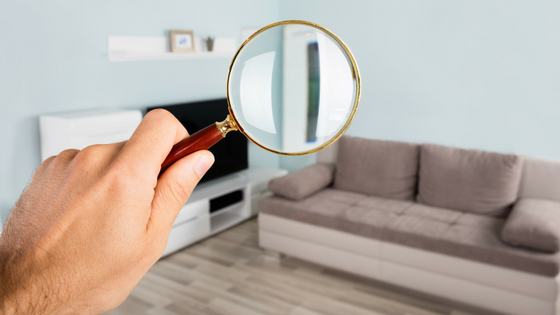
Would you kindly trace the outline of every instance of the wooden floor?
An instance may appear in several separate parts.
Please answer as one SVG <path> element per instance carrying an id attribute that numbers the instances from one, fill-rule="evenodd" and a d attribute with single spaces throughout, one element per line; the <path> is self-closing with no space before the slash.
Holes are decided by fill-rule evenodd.
<path id="1" fill-rule="evenodd" d="M 312 315 L 322 314 L 329 315 L 439 315 L 443 314 L 458 315 L 489 315 L 494 313 L 479 310 L 390 285 L 322 267 L 289 257 L 280 258 L 266 253 L 258 247 L 257 221 L 254 219 L 158 261 L 145 276 L 122 305 L 108 314 L 114 315 L 127 314 L 149 314 L 162 315 L 173 314 L 244 315 L 267 314 Z"/>

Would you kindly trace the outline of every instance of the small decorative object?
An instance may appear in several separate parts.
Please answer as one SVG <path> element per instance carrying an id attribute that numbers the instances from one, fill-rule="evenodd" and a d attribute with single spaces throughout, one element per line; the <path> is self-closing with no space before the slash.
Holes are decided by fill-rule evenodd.
<path id="1" fill-rule="evenodd" d="M 213 49 L 214 42 L 214 38 L 210 36 L 208 36 L 208 37 L 204 39 L 205 44 L 206 42 L 207 49 L 210 53 Z"/>
<path id="2" fill-rule="evenodd" d="M 170 32 L 170 36 L 171 48 L 172 52 L 195 52 L 194 42 L 194 38 L 193 31 L 179 30 L 174 30 Z"/>

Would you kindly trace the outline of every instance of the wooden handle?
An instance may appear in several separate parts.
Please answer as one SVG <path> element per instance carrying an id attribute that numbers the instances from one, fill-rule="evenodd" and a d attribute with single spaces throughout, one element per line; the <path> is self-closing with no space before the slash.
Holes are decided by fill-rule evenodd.
<path id="1" fill-rule="evenodd" d="M 200 150 L 208 149 L 225 137 L 216 124 L 212 124 L 190 136 L 182 140 L 175 145 L 174 146 L 169 154 L 162 164 L 159 176 L 170 166 L 177 161 L 185 156 Z"/>

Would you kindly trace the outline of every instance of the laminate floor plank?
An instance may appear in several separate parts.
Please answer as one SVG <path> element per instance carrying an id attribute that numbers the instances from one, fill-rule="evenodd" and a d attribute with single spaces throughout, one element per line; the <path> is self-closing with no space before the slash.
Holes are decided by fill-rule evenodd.
<path id="1" fill-rule="evenodd" d="M 344 296 L 335 298 L 338 300 L 348 304 L 357 305 L 367 309 L 377 309 L 378 311 L 390 313 L 392 312 L 396 314 L 402 313 L 403 311 L 407 314 L 422 315 L 448 315 L 450 310 L 444 310 L 444 312 L 436 312 L 419 307 L 398 302 L 394 300 L 363 293 L 353 290 L 351 292 L 347 292 Z"/>
<path id="2" fill-rule="evenodd" d="M 350 290 L 354 288 L 353 284 L 349 282 L 342 281 L 325 276 L 319 272 L 305 268 L 298 268 L 292 272 L 293 275 L 303 280 L 307 280 L 312 281 L 315 283 L 331 287 L 333 287 L 345 290 Z"/>
<path id="3" fill-rule="evenodd" d="M 229 283 L 242 281 L 252 275 L 250 273 L 241 271 L 233 268 L 224 268 L 220 266 L 208 264 L 206 265 L 200 265 L 193 269 L 193 271 L 217 278 L 224 281 L 231 282 Z"/>
<path id="4" fill-rule="evenodd" d="M 210 293 L 214 294 L 215 297 L 233 303 L 236 305 L 258 312 L 261 314 L 272 314 L 270 315 L 282 314 L 282 312 L 277 309 L 272 305 L 268 305 L 260 301 L 249 298 L 248 297 L 236 294 L 229 290 L 225 291 L 209 286 L 205 285 L 198 283 L 200 284 L 193 284 L 193 289 L 204 290 Z M 212 301 L 209 303 L 212 304 Z"/>
<path id="5" fill-rule="evenodd" d="M 157 306 L 159 307 L 154 307 L 146 311 L 146 314 L 149 315 L 182 315 L 177 313 L 176 313 L 164 308 Z"/>
<path id="6" fill-rule="evenodd" d="M 236 295 L 245 297 L 254 301 L 258 301 L 270 306 L 275 310 L 277 314 L 287 314 L 292 310 L 296 308 L 297 304 L 294 304 L 287 302 L 281 298 L 277 298 L 268 294 L 263 294 L 261 291 L 248 289 L 241 286 L 235 286 L 227 290 Z"/>
<path id="7" fill-rule="evenodd" d="M 405 315 L 405 312 L 399 313 L 382 313 L 375 310 L 369 309 L 365 309 L 359 306 L 349 304 L 325 297 L 318 299 L 308 299 L 301 305 L 313 311 L 316 311 L 328 315 L 338 315 L 342 314 L 347 315 Z"/>
<path id="8" fill-rule="evenodd" d="M 378 281 L 331 269 L 295 258 L 274 255 L 258 247 L 258 222 L 253 219 L 160 260 L 152 267 L 122 305 L 107 314 L 114 315 L 271 315 L 481 315 L 500 315 L 495 313 Z"/>
<path id="9" fill-rule="evenodd" d="M 225 250 L 211 246 L 204 246 L 207 244 L 203 245 L 195 245 L 190 253 L 196 256 L 211 259 L 216 262 L 220 262 L 225 265 L 232 265 L 240 263 L 244 263 L 250 260 L 241 255 L 237 255 L 234 251 Z M 204 242 L 212 240 L 210 238 Z"/>
<path id="10" fill-rule="evenodd" d="M 181 315 L 222 315 L 224 314 L 213 309 L 209 305 L 203 304 L 198 304 L 184 303 L 180 302 L 178 303 L 173 303 L 165 307 L 165 309 L 174 313 Z"/>
<path id="11" fill-rule="evenodd" d="M 166 271 L 164 273 L 166 277 L 173 279 L 173 278 L 169 276 L 174 274 L 177 278 L 188 282 L 187 284 L 191 282 L 196 280 L 208 283 L 219 288 L 226 289 L 230 288 L 233 283 L 220 279 L 218 275 L 211 276 L 200 272 L 197 272 L 196 269 L 186 269 L 179 266 L 170 262 L 164 261 L 158 261 L 154 266 L 159 268 L 158 270 Z"/>
<path id="12" fill-rule="evenodd" d="M 215 310 L 219 312 L 223 315 L 262 315 L 263 313 L 256 311 L 246 307 L 224 299 L 216 298 L 209 305 Z"/>
<path id="13" fill-rule="evenodd" d="M 172 300 L 173 302 L 162 307 L 167 308 L 171 305 L 175 304 L 176 305 L 190 305 L 194 303 L 206 304 L 207 303 L 214 298 L 213 296 L 208 298 L 203 297 L 199 296 L 204 294 L 197 291 L 195 292 L 189 292 L 185 293 L 176 291 L 172 289 L 167 289 L 160 286 L 154 284 L 153 289 L 154 290 Z"/>
<path id="14" fill-rule="evenodd" d="M 279 269 L 269 267 L 271 266 L 257 265 L 249 266 L 245 265 L 243 266 L 235 266 L 247 271 L 250 268 L 254 269 L 255 275 L 247 279 L 250 281 L 257 278 L 265 280 L 271 285 L 279 286 L 285 290 L 290 290 L 294 292 L 298 292 L 299 294 L 322 297 L 324 296 L 333 298 L 341 295 L 350 288 L 328 286 L 316 281 L 295 276 L 290 271 Z"/>
<path id="15" fill-rule="evenodd" d="M 246 281 L 242 283 L 237 283 L 233 288 L 239 288 L 245 290 L 249 290 L 253 292 L 261 294 L 282 302 L 293 305 L 300 305 L 305 299 L 305 298 L 290 291 L 287 291 L 283 289 L 278 289 L 267 284 L 262 284 Z"/>
<path id="16" fill-rule="evenodd" d="M 309 310 L 303 307 L 296 307 L 296 308 L 292 310 L 289 314 L 290 315 L 324 315 L 324 314 Z"/>
<path id="17" fill-rule="evenodd" d="M 172 303 L 172 299 L 171 299 L 149 289 L 144 287 L 144 285 L 139 283 L 133 290 L 130 295 L 140 301 L 144 301 L 153 306 L 163 307 Z"/>
<path id="18" fill-rule="evenodd" d="M 357 303 L 364 301 L 368 302 L 373 301 L 393 309 L 409 309 L 418 314 L 450 314 L 451 308 L 418 298 L 410 297 L 406 295 L 398 294 L 394 294 L 386 289 L 376 289 L 374 295 L 367 291 L 360 291 L 361 285 L 356 283 L 356 281 L 349 277 L 341 277 L 319 271 L 304 269 L 298 269 L 293 273 L 304 278 L 312 278 L 323 282 L 327 285 L 342 285 L 349 286 L 352 291 L 343 296 L 336 299 L 347 301 L 354 301 Z M 397 305 L 396 307 L 392 305 Z"/>
<path id="19" fill-rule="evenodd" d="M 113 311 L 115 315 L 119 315 L 136 314 L 140 315 L 145 314 L 146 310 L 152 307 L 152 305 L 133 296 L 129 296 L 118 308 Z"/>
<path id="20" fill-rule="evenodd" d="M 211 264 L 216 264 L 222 266 L 222 264 L 215 263 L 207 259 L 200 258 L 196 256 L 190 255 L 183 252 L 179 252 L 169 256 L 160 260 L 170 262 L 181 266 L 188 269 L 193 269 L 200 265 Z"/>
<path id="21" fill-rule="evenodd" d="M 219 251 L 215 251 L 205 247 L 199 246 L 192 248 L 188 253 L 193 256 L 199 257 L 199 258 L 211 261 L 215 263 L 220 264 L 224 266 L 231 266 L 239 262 L 239 258 L 231 257 L 231 258 L 223 256 Z"/>
<path id="22" fill-rule="evenodd" d="M 282 260 L 281 258 L 280 264 L 283 266 L 294 268 L 304 268 L 309 270 L 313 270 L 317 272 L 321 272 L 322 273 L 325 269 L 326 268 L 321 266 L 302 260 L 293 257 L 285 256 Z"/>

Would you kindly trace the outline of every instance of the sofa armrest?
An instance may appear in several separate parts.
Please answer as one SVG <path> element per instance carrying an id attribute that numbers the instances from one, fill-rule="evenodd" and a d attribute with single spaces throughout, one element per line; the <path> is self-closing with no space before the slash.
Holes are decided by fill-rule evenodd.
<path id="1" fill-rule="evenodd" d="M 332 183 L 335 168 L 334 164 L 328 163 L 318 163 L 282 177 L 277 178 L 270 181 L 268 186 L 270 191 L 278 195 L 295 200 L 300 200 L 328 186 Z"/>
<path id="2" fill-rule="evenodd" d="M 501 237 L 503 241 L 511 245 L 520 246 L 542 251 L 551 252 L 556 252 L 560 250 L 560 203 L 558 202 L 541 199 L 528 199 L 520 199 L 515 205 L 502 230 Z"/>

